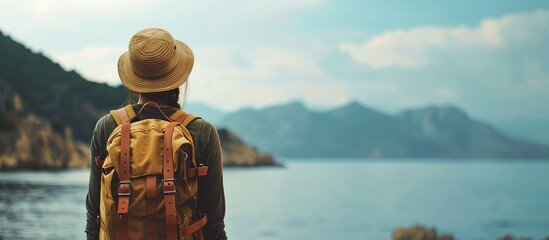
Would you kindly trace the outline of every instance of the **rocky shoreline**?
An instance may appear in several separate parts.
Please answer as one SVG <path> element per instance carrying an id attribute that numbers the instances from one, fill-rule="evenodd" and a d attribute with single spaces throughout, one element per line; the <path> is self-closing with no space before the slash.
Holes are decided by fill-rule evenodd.
<path id="1" fill-rule="evenodd" d="M 219 129 L 218 132 L 222 148 L 222 152 L 223 156 L 224 166 L 228 166 L 233 167 L 235 166 L 240 167 L 263 166 L 281 166 L 276 163 L 271 154 L 260 153 L 254 148 L 246 144 L 239 138 L 235 134 L 231 132 L 226 129 Z"/>
<path id="2" fill-rule="evenodd" d="M 32 169 L 34 170 L 53 169 L 79 168 L 88 166 L 87 160 L 89 156 L 86 145 L 74 141 L 71 129 L 60 124 L 56 125 L 42 120 L 31 114 L 26 112 L 18 95 L 13 92 L 5 85 L 0 82 L 0 170 Z"/>
<path id="3" fill-rule="evenodd" d="M 428 228 L 420 225 L 417 225 L 406 228 L 399 228 L 394 231 L 392 235 L 392 240 L 452 240 L 456 239 L 450 234 L 439 234 L 435 228 Z M 511 234 L 507 234 L 496 239 L 499 240 L 531 240 L 534 239 L 528 236 L 523 236 L 517 237 Z M 542 239 L 545 240 L 549 240 L 549 236 Z"/>

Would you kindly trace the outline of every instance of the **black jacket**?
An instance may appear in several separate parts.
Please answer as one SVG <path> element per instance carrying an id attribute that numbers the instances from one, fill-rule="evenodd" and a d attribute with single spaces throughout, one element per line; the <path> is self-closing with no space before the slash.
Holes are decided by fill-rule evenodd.
<path id="1" fill-rule="evenodd" d="M 198 197 L 201 208 L 207 214 L 208 220 L 206 225 L 203 229 L 204 236 L 206 240 L 223 240 L 227 239 L 224 227 L 225 205 L 224 191 L 222 173 L 222 165 L 221 148 L 218 134 L 214 126 L 205 120 L 201 119 L 196 119 L 190 123 L 187 127 L 191 134 L 195 145 L 196 161 L 209 167 L 207 175 L 199 178 L 199 188 Z M 108 138 L 111 133 L 117 126 L 113 117 L 108 113 L 97 122 L 93 135 L 91 143 L 91 150 L 90 163 L 91 167 L 89 185 L 89 189 L 86 200 L 87 216 L 87 223 L 86 227 L 87 239 L 98 239 L 99 226 L 97 223 L 97 217 L 99 214 L 101 168 L 95 165 L 94 156 L 99 156 L 102 160 L 107 156 L 106 143 Z M 155 107 L 146 107 L 133 121 L 152 118 L 157 119 L 165 119 Z M 161 109 L 169 116 L 178 109 L 166 107 Z M 132 105 L 136 112 L 140 109 L 142 105 Z"/>

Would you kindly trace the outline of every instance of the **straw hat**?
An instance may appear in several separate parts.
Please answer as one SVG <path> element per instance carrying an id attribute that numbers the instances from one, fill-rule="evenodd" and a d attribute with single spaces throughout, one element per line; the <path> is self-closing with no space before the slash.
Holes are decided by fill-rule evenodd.
<path id="1" fill-rule="evenodd" d="M 157 28 L 147 28 L 136 33 L 131 39 L 129 45 L 129 50 L 121 55 L 118 62 L 118 74 L 123 84 L 129 89 L 135 92 L 142 93 L 158 92 L 167 91 L 179 87 L 188 79 L 194 63 L 194 56 L 191 49 L 187 45 L 180 41 L 174 39 L 170 33 L 165 30 Z"/>

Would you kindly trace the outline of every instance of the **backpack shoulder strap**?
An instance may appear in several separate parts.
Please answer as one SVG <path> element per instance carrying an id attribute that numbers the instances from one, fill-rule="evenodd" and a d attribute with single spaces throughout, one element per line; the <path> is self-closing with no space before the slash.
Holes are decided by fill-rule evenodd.
<path id="1" fill-rule="evenodd" d="M 187 236 L 192 234 L 196 234 L 198 239 L 204 239 L 202 229 L 207 223 L 207 219 L 206 215 L 199 213 L 199 218 L 193 223 L 185 227 L 179 228 L 179 236 Z M 182 110 L 177 110 L 170 118 L 173 122 L 169 125 L 181 125 L 185 126 L 184 130 L 190 135 L 190 134 L 186 128 L 187 125 L 194 120 L 201 117 L 187 113 Z M 186 177 L 193 178 L 207 175 L 208 170 L 208 166 L 204 166 L 204 165 L 200 163 L 196 167 L 187 169 Z M 198 203 L 196 206 L 197 211 L 200 212 Z M 170 129 L 165 132 L 173 132 L 173 128 Z M 166 210 L 166 215 L 168 215 L 168 210 Z M 170 234 L 168 231 L 168 236 Z M 163 176 L 166 178 L 166 175 Z M 169 204 L 166 206 L 170 206 Z"/>
<path id="2" fill-rule="evenodd" d="M 119 109 L 113 110 L 110 111 L 110 113 L 113 117 L 117 124 L 117 125 L 121 125 L 122 123 L 121 117 L 119 113 L 119 111 L 123 109 L 126 113 L 128 117 L 130 120 L 134 118 L 136 115 L 136 114 L 131 105 L 128 105 L 124 107 Z"/>
<path id="3" fill-rule="evenodd" d="M 200 118 L 201 117 L 192 114 L 186 113 L 186 112 L 182 110 L 178 110 L 169 118 L 173 121 L 176 121 L 181 115 L 185 114 L 189 115 L 188 116 L 184 118 L 180 125 L 182 125 L 186 127 L 191 122 L 196 119 Z"/>
<path id="4" fill-rule="evenodd" d="M 170 117 L 174 122 L 181 118 L 183 118 L 183 119 L 179 125 L 182 125 L 186 127 L 189 123 L 196 119 L 200 118 L 201 117 L 195 115 L 186 113 L 182 110 L 178 110 Z M 203 164 L 198 162 L 200 160 L 196 159 L 198 167 L 187 169 L 187 177 L 194 177 L 203 176 L 207 175 L 208 170 L 208 166 L 204 166 Z M 183 130 L 187 132 L 190 136 L 190 132 L 186 129 Z M 187 115 L 186 117 L 183 115 Z"/>
<path id="5" fill-rule="evenodd" d="M 118 240 L 128 240 L 128 234 L 129 230 L 128 217 L 129 204 L 131 192 L 130 177 L 130 164 L 131 160 L 130 147 L 130 123 L 131 119 L 129 117 L 126 109 L 122 108 L 117 110 L 118 116 L 120 118 L 122 127 L 121 132 L 121 153 L 120 170 L 118 173 L 119 182 L 118 191 L 118 208 L 117 213 L 119 214 L 118 223 Z"/>

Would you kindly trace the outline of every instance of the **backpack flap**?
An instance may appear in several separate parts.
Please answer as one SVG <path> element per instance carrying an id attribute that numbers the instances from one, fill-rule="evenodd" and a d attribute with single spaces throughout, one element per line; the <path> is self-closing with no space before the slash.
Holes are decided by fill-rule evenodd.
<path id="1" fill-rule="evenodd" d="M 136 122 L 131 124 L 130 138 L 131 160 L 131 178 L 157 174 L 162 176 L 163 170 L 162 157 L 164 145 L 164 133 L 165 128 L 169 122 L 153 119 L 149 119 Z M 117 126 L 111 135 L 107 143 L 107 149 L 109 156 L 103 165 L 104 170 L 113 167 L 119 172 L 121 145 L 121 126 Z M 180 150 L 189 157 L 187 158 L 192 159 L 193 149 L 192 144 L 187 138 L 181 128 L 175 128 L 173 133 L 172 148 L 173 159 L 185 160 L 186 156 L 179 156 L 178 150 Z M 174 161 L 174 170 L 178 172 L 180 161 Z"/>

